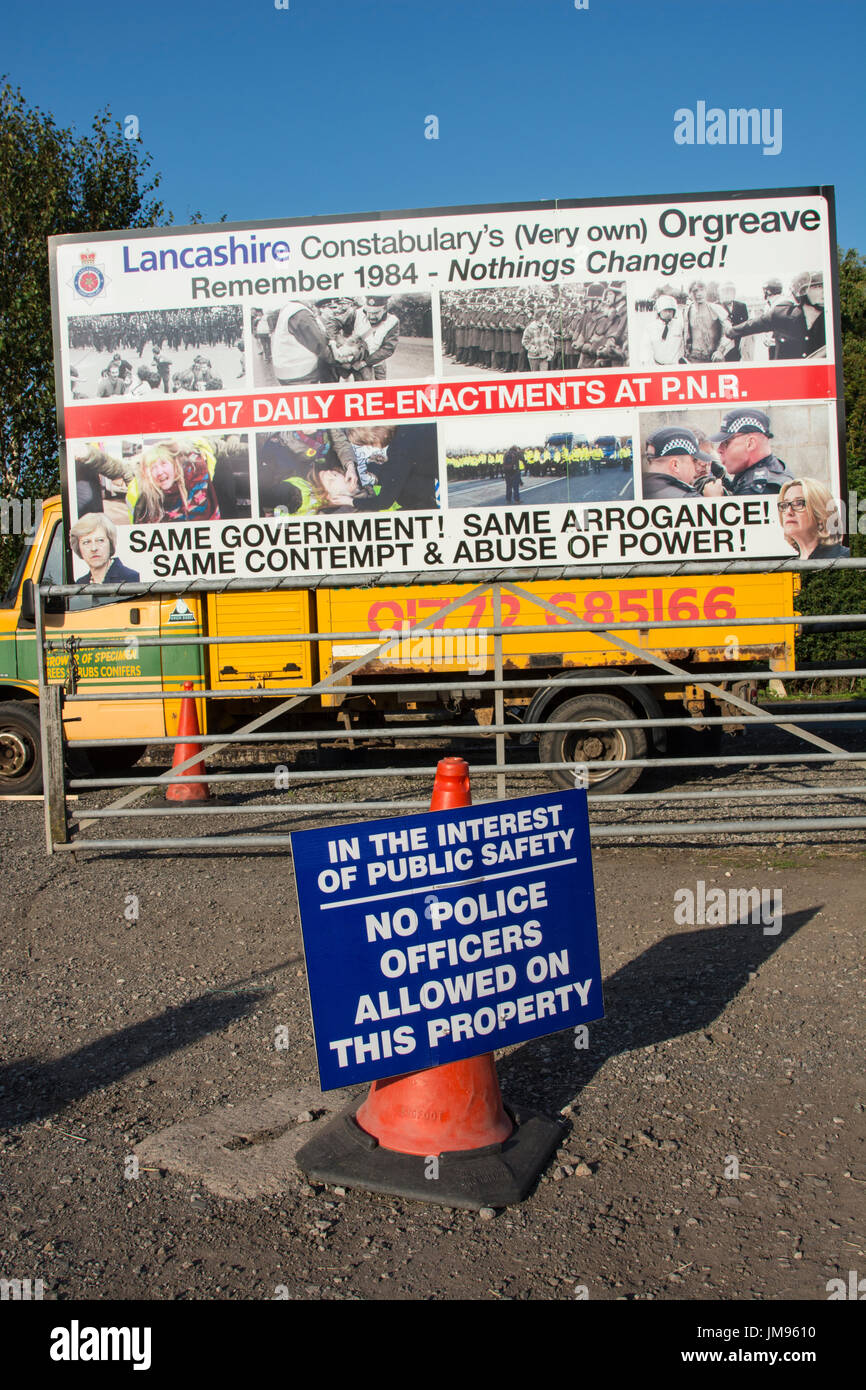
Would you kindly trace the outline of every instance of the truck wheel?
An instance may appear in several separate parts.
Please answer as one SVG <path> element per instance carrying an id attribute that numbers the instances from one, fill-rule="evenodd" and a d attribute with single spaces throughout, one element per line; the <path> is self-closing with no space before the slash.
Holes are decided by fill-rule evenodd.
<path id="1" fill-rule="evenodd" d="M 646 729 L 621 729 L 605 727 L 605 721 L 636 718 L 635 711 L 621 699 L 601 694 L 587 694 L 572 698 L 556 706 L 549 716 L 551 728 L 543 733 L 539 740 L 539 761 L 544 762 L 583 762 L 605 760 L 612 764 L 643 757 L 647 748 Z M 636 783 L 643 770 L 639 768 L 617 768 L 613 765 L 610 771 L 599 768 L 589 771 L 589 792 L 620 793 L 628 790 Z M 548 774 L 557 787 L 574 788 L 574 776 L 567 769 L 551 770 Z M 557 723 L 581 722 L 587 725 L 586 731 L 557 729 Z"/>
<path id="2" fill-rule="evenodd" d="M 42 770 L 40 728 L 38 707 L 35 703 L 23 701 L 0 704 L 0 796 L 39 794 L 42 790 Z"/>

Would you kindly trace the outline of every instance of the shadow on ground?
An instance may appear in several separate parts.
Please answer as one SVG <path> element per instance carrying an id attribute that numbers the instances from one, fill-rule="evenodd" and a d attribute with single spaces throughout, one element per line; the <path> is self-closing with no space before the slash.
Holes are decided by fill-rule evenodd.
<path id="1" fill-rule="evenodd" d="M 747 921 L 666 936 L 604 981 L 605 1019 L 589 1024 L 589 1048 L 576 1050 L 572 1030 L 531 1041 L 498 1063 L 505 1098 L 536 1105 L 553 1114 L 574 1101 L 609 1059 L 711 1027 L 769 957 L 822 910 L 818 906 L 784 915 L 778 935 L 764 935 L 764 926 Z"/>

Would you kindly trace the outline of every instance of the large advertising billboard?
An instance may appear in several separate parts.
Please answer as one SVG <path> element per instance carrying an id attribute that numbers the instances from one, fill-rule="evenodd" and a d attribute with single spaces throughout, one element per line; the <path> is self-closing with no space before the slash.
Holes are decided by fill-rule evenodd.
<path id="1" fill-rule="evenodd" d="M 50 239 L 59 421 L 74 577 L 95 582 L 343 576 L 396 573 L 596 566 L 606 562 L 816 558 L 846 554 L 840 520 L 845 477 L 832 189 L 816 188 L 413 211 L 243 225 L 192 226 Z"/>

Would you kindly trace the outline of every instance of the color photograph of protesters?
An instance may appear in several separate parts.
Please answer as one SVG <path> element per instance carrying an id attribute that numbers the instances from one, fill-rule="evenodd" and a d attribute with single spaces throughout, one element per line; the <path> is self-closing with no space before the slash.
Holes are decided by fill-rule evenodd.
<path id="1" fill-rule="evenodd" d="M 126 496 L 132 522 L 146 524 L 175 521 L 228 519 L 249 516 L 251 511 L 249 442 L 247 435 L 225 435 L 145 438 L 143 450 L 137 461 L 136 474 Z"/>
<path id="2" fill-rule="evenodd" d="M 256 439 L 259 506 L 261 516 L 279 516 L 390 510 L 432 510 L 439 505 L 439 483 L 437 429 L 433 424 L 401 425 L 376 425 L 327 430 L 260 433 Z"/>
<path id="3" fill-rule="evenodd" d="M 627 307 L 623 281 L 560 285 L 522 285 L 499 289 L 444 291 L 441 297 L 442 339 L 445 377 L 477 376 L 479 369 L 499 376 L 517 372 L 570 371 L 622 366 L 628 361 Z"/>
<path id="4" fill-rule="evenodd" d="M 310 514 L 319 509 L 323 474 L 329 483 L 333 473 L 333 492 L 336 497 L 344 496 L 349 507 L 360 490 L 354 453 L 343 429 L 306 431 L 285 431 L 257 434 L 256 439 L 257 473 L 259 516 Z"/>
<path id="5" fill-rule="evenodd" d="M 153 524 L 174 521 L 207 521 L 219 519 L 221 515 L 213 478 L 215 457 L 205 442 L 198 442 L 196 448 L 177 441 L 165 441 L 146 447 L 139 458 L 136 476 L 127 493 L 128 502 L 132 510 L 132 521 L 137 524 Z"/>
<path id="6" fill-rule="evenodd" d="M 247 435 L 204 436 L 183 435 L 132 440 L 76 441 L 70 446 L 75 462 L 79 516 L 89 513 L 108 515 L 115 525 L 150 524 L 190 520 L 210 520 L 249 517 L 251 510 L 249 447 Z"/>
<path id="7" fill-rule="evenodd" d="M 431 300 L 429 295 L 401 294 L 388 296 L 371 294 L 291 300 L 271 310 L 256 305 L 251 312 L 251 334 L 253 345 L 253 383 L 260 388 L 329 382 L 428 379 L 434 371 Z"/>
<path id="8" fill-rule="evenodd" d="M 117 528 L 105 514 L 91 513 L 78 519 L 70 528 L 70 543 L 73 553 L 82 560 L 87 568 L 85 573 L 76 576 L 76 580 L 94 584 L 132 582 L 139 582 L 140 572 L 128 568 L 116 557 L 117 541 Z"/>
<path id="9" fill-rule="evenodd" d="M 813 479 L 829 496 L 838 463 L 835 429 L 831 428 L 830 407 L 823 404 L 753 404 L 749 402 L 720 412 L 719 408 L 644 412 L 641 417 L 642 496 L 731 497 L 780 496 L 784 488 L 799 479 Z"/>
<path id="10" fill-rule="evenodd" d="M 69 317 L 67 324 L 69 360 L 74 399 L 99 400 L 207 390 L 218 391 L 238 380 L 243 360 L 243 323 L 241 307 L 227 305 Z"/>
<path id="11" fill-rule="evenodd" d="M 622 433 L 623 422 L 599 411 L 535 416 L 510 416 L 445 421 L 441 426 L 445 451 L 449 507 L 517 506 L 633 499 L 634 493 L 632 436 Z"/>

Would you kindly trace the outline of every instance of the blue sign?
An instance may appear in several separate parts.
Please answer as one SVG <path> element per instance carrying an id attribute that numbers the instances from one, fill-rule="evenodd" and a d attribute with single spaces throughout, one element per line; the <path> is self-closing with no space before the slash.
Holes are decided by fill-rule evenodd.
<path id="1" fill-rule="evenodd" d="M 321 1087 L 325 1090 L 418 1070 L 474 1056 L 600 1018 L 603 1010 L 586 792 L 576 790 L 297 833 L 291 836 Z"/>

